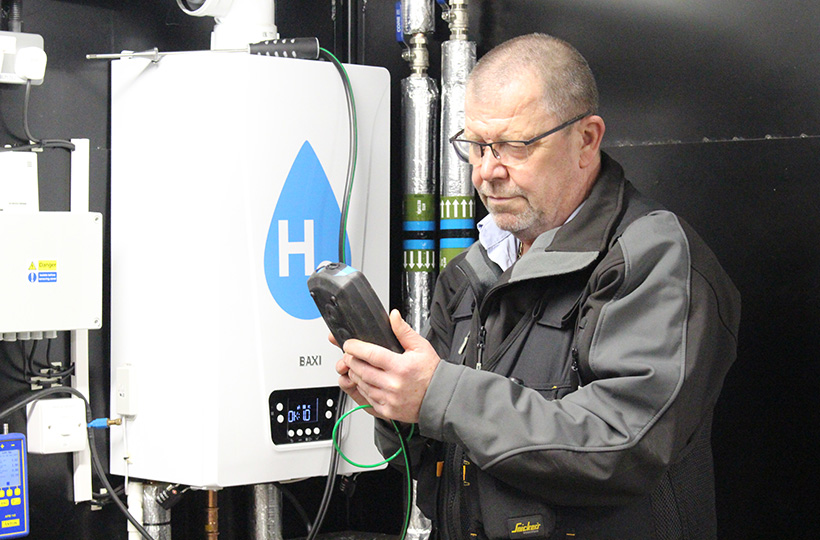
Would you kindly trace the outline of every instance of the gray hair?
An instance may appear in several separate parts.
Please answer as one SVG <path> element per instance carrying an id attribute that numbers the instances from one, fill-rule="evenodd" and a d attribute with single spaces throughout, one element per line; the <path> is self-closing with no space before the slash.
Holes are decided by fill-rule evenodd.
<path id="1" fill-rule="evenodd" d="M 545 109 L 556 116 L 569 118 L 587 111 L 598 112 L 598 92 L 594 77 L 586 60 L 572 45 L 558 38 L 543 33 L 534 33 L 517 37 L 502 43 L 484 55 L 473 69 L 468 79 L 468 92 L 477 97 L 487 97 L 492 95 L 493 89 L 500 86 L 499 81 L 510 80 L 523 72 L 533 74 L 536 83 L 542 86 Z"/>

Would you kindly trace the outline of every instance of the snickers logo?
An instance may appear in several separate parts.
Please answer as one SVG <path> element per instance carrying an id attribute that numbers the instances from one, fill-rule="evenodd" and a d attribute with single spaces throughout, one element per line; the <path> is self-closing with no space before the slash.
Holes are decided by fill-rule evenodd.
<path id="1" fill-rule="evenodd" d="M 510 540 L 526 538 L 546 538 L 548 532 L 545 527 L 542 515 L 531 515 L 507 520 Z"/>

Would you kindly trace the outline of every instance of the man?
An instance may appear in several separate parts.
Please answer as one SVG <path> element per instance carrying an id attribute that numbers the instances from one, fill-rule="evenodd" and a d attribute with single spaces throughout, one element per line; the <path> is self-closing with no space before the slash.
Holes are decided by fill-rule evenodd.
<path id="1" fill-rule="evenodd" d="M 464 130 L 451 139 L 458 153 L 473 165 L 472 180 L 490 215 L 479 224 L 479 242 L 446 266 L 437 283 L 426 340 L 411 329 L 394 310 L 390 324 L 407 352 L 400 355 L 361 341 L 347 340 L 338 368 L 341 387 L 360 404 L 369 403 L 375 416 L 418 425 L 409 443 L 420 508 L 433 520 L 436 534 L 443 539 L 520 538 L 704 539 L 716 537 L 710 436 L 712 412 L 725 375 L 735 357 L 740 295 L 703 242 L 681 219 L 640 195 L 624 178 L 622 168 L 599 149 L 606 125 L 597 112 L 597 89 L 587 63 L 573 47 L 550 36 L 535 34 L 512 39 L 491 51 L 476 65 L 468 81 Z M 377 421 L 377 442 L 387 456 L 399 443 L 388 422 Z"/>

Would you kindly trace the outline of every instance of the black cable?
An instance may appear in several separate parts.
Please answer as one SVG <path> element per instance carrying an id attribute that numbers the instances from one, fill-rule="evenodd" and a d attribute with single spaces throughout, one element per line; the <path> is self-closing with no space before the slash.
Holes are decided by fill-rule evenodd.
<path id="1" fill-rule="evenodd" d="M 0 147 L 0 152 L 19 151 L 28 151 L 37 149 L 54 148 L 62 148 L 70 152 L 75 150 L 75 145 L 68 140 L 60 139 L 38 139 L 33 136 L 29 127 L 29 110 L 31 87 L 32 85 L 31 80 L 27 80 L 25 90 L 23 113 L 23 120 L 25 135 L 29 141 L 29 144 L 6 147 Z"/>
<path id="2" fill-rule="evenodd" d="M 53 384 L 73 374 L 75 368 L 73 363 L 64 369 L 57 371 L 51 363 L 51 352 L 52 338 L 47 338 L 46 361 L 47 365 L 36 364 L 34 356 L 39 342 L 39 340 L 33 340 L 31 351 L 26 354 L 25 345 L 25 341 L 20 341 L 20 347 L 23 358 L 23 366 L 24 382 L 30 384 L 44 385 L 45 384 Z"/>
<path id="3" fill-rule="evenodd" d="M 3 376 L 15 382 L 26 384 L 25 375 L 23 367 L 18 366 L 14 361 L 10 352 L 11 347 L 10 343 L 4 341 L 1 349 L 4 361 L 3 366 L 8 365 L 13 369 L 13 373 L 3 373 Z M 24 378 L 20 378 L 16 375 L 20 375 Z"/>
<path id="4" fill-rule="evenodd" d="M 320 529 L 325 517 L 335 485 L 339 462 L 339 454 L 331 450 L 331 458 L 328 473 L 328 477 L 322 499 L 317 514 L 316 520 L 311 528 L 306 540 L 315 540 L 317 534 Z M 338 422 L 346 405 L 347 395 L 340 389 L 337 402 L 338 406 L 334 420 L 334 424 Z M 338 434 L 341 435 L 341 429 Z"/>
<path id="5" fill-rule="evenodd" d="M 35 143 L 35 144 L 40 142 L 40 140 L 35 138 L 31 133 L 29 126 L 29 120 L 28 122 L 29 113 L 30 95 L 32 83 L 30 79 L 26 81 L 24 102 L 23 117 L 24 128 L 26 136 L 30 142 Z"/>
<path id="6" fill-rule="evenodd" d="M 276 487 L 281 491 L 284 496 L 294 508 L 297 513 L 305 525 L 307 533 L 309 534 L 312 528 L 312 524 L 308 515 L 304 508 L 292 492 L 284 484 L 276 483 Z"/>
<path id="7" fill-rule="evenodd" d="M 120 509 L 128 520 L 146 540 L 154 540 L 150 534 L 134 517 L 127 508 L 117 496 L 107 477 L 98 455 L 96 447 L 96 441 L 93 429 L 86 428 L 92 461 L 92 465 L 100 481 L 111 495 L 111 499 Z M 83 394 L 74 388 L 59 386 L 38 391 L 23 398 L 0 412 L 0 418 L 7 416 L 30 403 L 44 398 L 50 395 L 60 393 L 69 393 L 81 399 L 85 405 L 87 425 L 93 420 L 89 402 Z"/>

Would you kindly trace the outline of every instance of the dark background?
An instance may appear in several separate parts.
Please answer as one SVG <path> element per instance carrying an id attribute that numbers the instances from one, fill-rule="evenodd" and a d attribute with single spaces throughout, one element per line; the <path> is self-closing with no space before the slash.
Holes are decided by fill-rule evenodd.
<path id="1" fill-rule="evenodd" d="M 628 176 L 638 187 L 687 219 L 706 239 L 741 291 L 743 304 L 738 360 L 729 374 L 715 414 L 714 439 L 720 539 L 817 538 L 820 534 L 818 444 L 818 367 L 813 346 L 819 330 L 820 239 L 820 87 L 820 3 L 806 0 L 608 0 L 472 1 L 470 38 L 476 41 L 479 55 L 506 38 L 532 31 L 548 32 L 570 41 L 587 57 L 600 83 L 602 117 L 608 122 L 604 148 L 625 166 Z M 91 210 L 109 215 L 109 63 L 85 60 L 86 53 L 158 48 L 162 51 L 208 49 L 213 20 L 184 15 L 173 0 L 24 0 L 22 30 L 43 35 L 49 62 L 44 83 L 31 91 L 30 129 L 37 138 L 89 138 L 91 142 Z M 280 0 L 277 4 L 277 25 L 283 37 L 315 36 L 341 59 L 387 67 L 393 79 L 392 187 L 394 204 L 400 200 L 399 83 L 409 72 L 394 38 L 393 1 Z M 70 462 L 66 456 L 30 456 L 32 538 L 125 539 L 125 521 L 112 504 L 98 510 L 69 502 Z M 356 491 L 336 494 L 323 531 L 349 530 L 396 533 L 402 524 L 401 478 L 390 470 L 359 475 Z M 53 148 L 40 155 L 40 195 L 42 210 L 68 210 L 68 154 Z M 97 417 L 108 412 L 108 325 L 101 330 L 90 332 L 92 406 Z M 220 490 L 221 539 L 247 538 L 249 488 Z M 173 535 L 176 540 L 204 538 L 204 493 L 189 493 L 173 511 Z M 23 87 L 2 85 L 0 89 L 0 144 L 21 143 Z M 21 361 L 19 346 L 2 343 L 0 347 L 0 404 L 25 393 L 10 366 Z M 323 489 L 322 478 L 288 486 L 312 517 Z M 431 76 L 439 77 L 439 44 L 449 36 L 441 20 L 431 38 Z M 305 535 L 304 526 L 286 501 L 285 538 Z M 398 269 L 399 222 L 393 218 L 392 268 Z M 393 272 L 392 304 L 398 305 L 398 272 Z M 354 9 L 352 41 L 348 43 L 348 7 Z M 24 430 L 21 415 L 10 419 L 11 430 Z M 58 354 L 68 357 L 66 338 L 60 338 Z M 104 437 L 99 446 L 106 462 Z M 103 317 L 108 318 L 107 290 Z"/>

